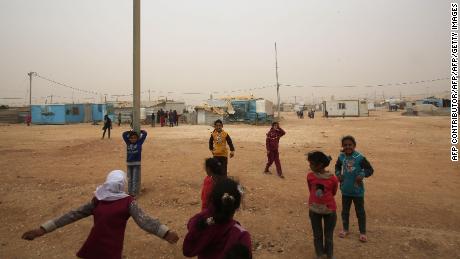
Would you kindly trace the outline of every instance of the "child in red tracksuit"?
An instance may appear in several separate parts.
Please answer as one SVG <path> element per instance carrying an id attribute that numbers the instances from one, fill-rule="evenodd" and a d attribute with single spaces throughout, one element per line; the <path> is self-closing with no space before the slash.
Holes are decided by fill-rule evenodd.
<path id="1" fill-rule="evenodd" d="M 307 178 L 308 186 L 310 194 L 309 197 L 309 215 L 311 222 L 314 238 L 314 244 L 316 255 L 320 259 L 325 253 L 328 259 L 333 258 L 333 234 L 337 219 L 336 212 L 336 205 L 334 197 L 336 195 L 338 187 L 338 180 L 334 173 L 332 173 L 324 170 L 330 163 L 331 159 L 332 158 L 319 151 L 315 151 L 308 153 L 307 158 L 309 162 L 312 172 L 308 173 Z M 322 222 L 324 219 L 324 228 Z"/>
<path id="2" fill-rule="evenodd" d="M 277 173 L 280 178 L 284 178 L 284 175 L 282 173 L 281 164 L 279 158 L 279 150 L 278 152 L 279 142 L 280 138 L 285 135 L 285 131 L 279 127 L 279 123 L 277 122 L 273 122 L 270 130 L 267 134 L 266 141 L 266 145 L 268 162 L 267 162 L 264 173 L 270 174 L 269 173 L 269 167 L 275 162 Z"/>
<path id="3" fill-rule="evenodd" d="M 235 252 L 244 250 L 250 255 L 247 257 L 251 258 L 251 238 L 249 232 L 242 227 L 239 222 L 233 219 L 235 211 L 239 208 L 242 196 L 239 185 L 236 181 L 226 178 L 219 181 L 214 185 L 210 198 L 210 206 L 190 219 L 187 225 L 188 232 L 183 243 L 183 254 L 187 257 L 193 257 L 198 256 L 198 259 L 214 259 L 235 258 Z"/>
<path id="4" fill-rule="evenodd" d="M 213 187 L 216 182 L 225 177 L 223 173 L 222 166 L 221 162 L 214 158 L 209 158 L 205 160 L 205 168 L 207 175 L 205 179 L 204 180 L 201 193 L 202 209 L 203 210 L 208 207 L 209 202 L 208 201 Z"/>

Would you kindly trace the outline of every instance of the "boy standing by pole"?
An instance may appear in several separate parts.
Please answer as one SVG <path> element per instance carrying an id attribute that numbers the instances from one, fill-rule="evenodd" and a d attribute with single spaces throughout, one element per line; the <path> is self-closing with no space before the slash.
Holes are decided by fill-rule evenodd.
<path id="1" fill-rule="evenodd" d="M 235 149 L 233 145 L 232 141 L 228 133 L 223 130 L 223 122 L 219 119 L 214 122 L 214 130 L 211 135 L 209 141 L 209 148 L 213 155 L 218 161 L 222 163 L 223 175 L 227 176 L 228 153 L 227 144 L 229 145 L 230 149 L 230 159 L 234 156 Z"/>
<path id="2" fill-rule="evenodd" d="M 136 131 L 127 131 L 122 134 L 123 139 L 127 146 L 127 165 L 128 187 L 128 194 L 135 197 L 140 193 L 141 173 L 141 158 L 142 146 L 147 136 L 147 132 L 141 129 L 140 134 L 141 132 L 140 138 Z"/>

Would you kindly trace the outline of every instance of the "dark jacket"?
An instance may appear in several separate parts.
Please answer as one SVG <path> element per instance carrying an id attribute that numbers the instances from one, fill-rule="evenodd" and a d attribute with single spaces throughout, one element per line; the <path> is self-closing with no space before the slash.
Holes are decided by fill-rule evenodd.
<path id="1" fill-rule="evenodd" d="M 129 135 L 130 131 L 127 131 L 122 134 L 122 136 L 124 140 L 127 145 L 127 162 L 136 162 L 141 161 L 142 144 L 143 144 L 147 136 L 147 132 L 143 130 L 141 130 L 141 134 L 136 143 L 132 144 L 129 140 Z"/>

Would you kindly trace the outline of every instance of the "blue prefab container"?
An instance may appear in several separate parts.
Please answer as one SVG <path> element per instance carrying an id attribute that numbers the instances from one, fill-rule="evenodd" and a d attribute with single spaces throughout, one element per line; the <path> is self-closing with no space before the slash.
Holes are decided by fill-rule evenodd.
<path id="1" fill-rule="evenodd" d="M 80 123 L 84 122 L 84 105 L 82 104 L 65 104 L 65 122 L 68 123 Z"/>
<path id="2" fill-rule="evenodd" d="M 32 119 L 32 123 L 35 124 L 65 124 L 66 122 L 66 112 L 65 105 L 63 104 L 53 104 L 51 105 L 32 105 L 31 109 Z"/>
<path id="3" fill-rule="evenodd" d="M 248 103 L 248 110 L 245 117 L 246 121 L 251 122 L 255 122 L 259 119 L 258 118 L 256 111 L 256 100 L 249 100 Z"/>
<path id="4" fill-rule="evenodd" d="M 92 119 L 95 121 L 102 121 L 104 116 L 106 113 L 106 105 L 104 104 L 92 104 Z"/>

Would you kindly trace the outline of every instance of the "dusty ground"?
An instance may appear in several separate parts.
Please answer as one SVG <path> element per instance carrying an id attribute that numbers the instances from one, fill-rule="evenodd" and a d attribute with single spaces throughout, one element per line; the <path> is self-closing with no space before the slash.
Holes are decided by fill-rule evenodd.
<path id="1" fill-rule="evenodd" d="M 229 166 L 229 174 L 238 177 L 247 190 L 244 209 L 235 216 L 252 235 L 255 258 L 313 258 L 312 236 L 306 203 L 308 196 L 305 178 L 307 170 L 304 153 L 318 148 L 337 158 L 340 135 L 353 134 L 358 142 L 358 150 L 366 155 L 375 168 L 375 174 L 367 180 L 366 204 L 369 242 L 364 245 L 358 241 L 357 221 L 353 212 L 351 219 L 352 234 L 346 239 L 336 237 L 342 223 L 339 216 L 334 242 L 336 258 L 460 258 L 460 206 L 458 189 L 460 185 L 460 163 L 451 163 L 449 156 L 449 117 L 401 117 L 398 113 L 374 112 L 371 117 L 363 118 L 298 120 L 292 114 L 285 114 L 282 126 L 288 133 L 281 141 L 280 152 L 286 180 L 261 174 L 266 160 L 264 148 L 266 126 L 230 125 L 224 126 L 234 141 L 237 151 Z M 90 200 L 95 187 L 103 181 L 108 171 L 118 168 L 124 169 L 125 148 L 120 135 L 127 127 L 115 127 L 110 140 L 101 140 L 101 126 L 81 125 L 45 126 L 0 125 L 0 164 L 2 180 L 0 184 L 0 258 L 73 258 L 88 234 L 92 223 L 90 217 L 31 242 L 19 239 L 23 232 Z M 203 160 L 210 155 L 206 145 L 211 128 L 206 126 L 185 126 L 175 128 L 148 128 L 149 135 L 143 147 L 142 184 L 144 189 L 138 203 L 150 214 L 158 217 L 184 237 L 186 220 L 200 209 L 200 188 L 204 177 Z M 170 245 L 142 231 L 130 219 L 126 233 L 124 253 L 126 258 L 182 258 L 181 239 L 178 245 Z M 336 199 L 340 209 L 341 198 L 339 194 Z"/>

